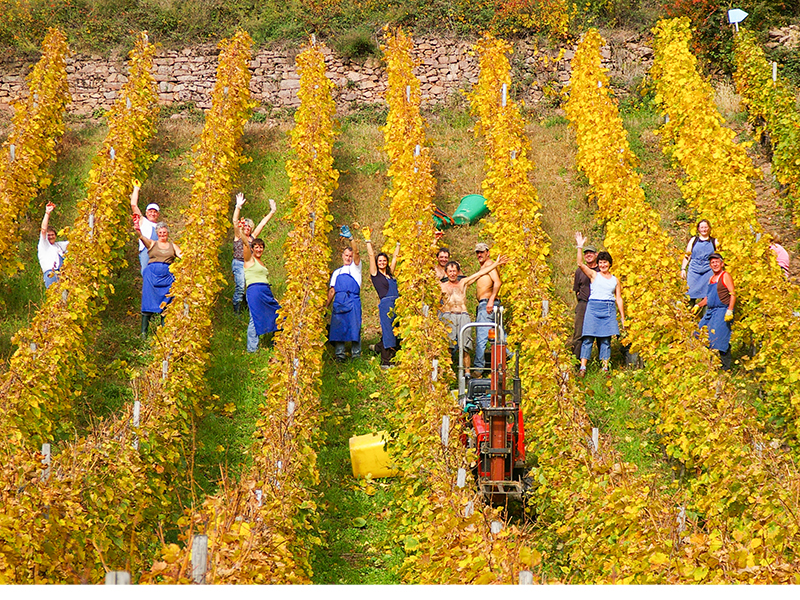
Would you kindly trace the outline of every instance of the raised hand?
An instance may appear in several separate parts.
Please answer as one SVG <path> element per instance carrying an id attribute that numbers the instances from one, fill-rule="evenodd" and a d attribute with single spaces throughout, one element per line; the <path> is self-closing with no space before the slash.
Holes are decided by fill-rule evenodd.
<path id="1" fill-rule="evenodd" d="M 135 188 L 141 188 L 141 183 L 139 179 L 135 178 L 133 178 L 132 181 L 132 186 Z"/>
<path id="2" fill-rule="evenodd" d="M 269 202 L 270 208 L 272 212 L 275 212 L 277 210 L 277 206 L 275 200 L 271 198 L 270 197 Z"/>
<path id="3" fill-rule="evenodd" d="M 45 212 L 49 215 L 55 208 L 55 204 L 51 202 L 48 202 L 45 208 Z"/>
<path id="4" fill-rule="evenodd" d="M 576 232 L 575 236 L 576 242 L 578 247 L 582 247 L 584 246 L 587 239 L 580 232 Z"/>
<path id="5" fill-rule="evenodd" d="M 241 192 L 236 195 L 236 207 L 240 209 L 241 209 L 244 204 L 245 204 L 246 200 L 243 194 Z"/>

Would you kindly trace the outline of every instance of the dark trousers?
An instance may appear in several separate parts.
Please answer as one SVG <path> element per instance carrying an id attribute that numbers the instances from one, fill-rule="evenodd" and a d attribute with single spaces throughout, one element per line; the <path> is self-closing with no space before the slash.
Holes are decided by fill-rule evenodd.
<path id="1" fill-rule="evenodd" d="M 392 364 L 396 353 L 399 347 L 385 348 L 384 347 L 381 339 L 375 346 L 375 352 L 380 353 L 381 359 L 381 366 L 388 366 Z"/>
<path id="2" fill-rule="evenodd" d="M 731 348 L 729 347 L 728 351 L 724 352 L 720 350 L 719 353 L 723 370 L 727 371 L 731 370 L 732 362 L 732 357 Z"/>

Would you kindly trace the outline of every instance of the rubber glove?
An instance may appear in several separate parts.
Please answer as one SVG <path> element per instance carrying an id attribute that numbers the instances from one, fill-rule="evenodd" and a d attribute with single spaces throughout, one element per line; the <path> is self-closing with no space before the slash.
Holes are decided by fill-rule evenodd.
<path id="1" fill-rule="evenodd" d="M 727 310 L 725 314 L 724 320 L 727 322 L 731 322 L 734 318 L 734 312 L 731 310 Z"/>
<path id="2" fill-rule="evenodd" d="M 371 229 L 367 227 L 363 227 L 361 230 L 362 234 L 366 242 L 371 242 Z"/>
<path id="3" fill-rule="evenodd" d="M 696 304 L 692 307 L 691 311 L 692 309 L 693 314 L 697 314 L 701 308 L 699 304 Z"/>
<path id="4" fill-rule="evenodd" d="M 133 178 L 132 181 L 132 186 L 135 187 L 141 188 L 141 182 L 137 178 Z"/>
<path id="5" fill-rule="evenodd" d="M 348 226 L 343 224 L 340 228 L 340 236 L 346 239 L 351 240 L 352 238 L 352 234 Z"/>
<path id="6" fill-rule="evenodd" d="M 270 198 L 269 201 L 269 203 L 271 211 L 275 212 L 277 209 L 276 203 L 274 199 Z"/>

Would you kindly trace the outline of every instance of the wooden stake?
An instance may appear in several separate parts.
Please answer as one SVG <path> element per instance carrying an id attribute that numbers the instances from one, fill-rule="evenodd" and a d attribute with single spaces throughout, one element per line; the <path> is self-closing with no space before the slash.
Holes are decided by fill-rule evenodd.
<path id="1" fill-rule="evenodd" d="M 191 554 L 192 570 L 192 578 L 195 584 L 206 584 L 206 578 L 208 555 L 208 535 L 195 535 L 193 538 Z"/>
<path id="2" fill-rule="evenodd" d="M 41 475 L 41 481 L 46 482 L 49 478 L 51 470 L 51 445 L 48 443 L 43 444 L 41 449 L 41 453 L 43 457 L 41 462 L 44 468 L 44 469 Z"/>
<path id="3" fill-rule="evenodd" d="M 111 571 L 106 573 L 105 578 L 105 585 L 130 585 L 131 581 L 130 573 L 126 571 Z"/>

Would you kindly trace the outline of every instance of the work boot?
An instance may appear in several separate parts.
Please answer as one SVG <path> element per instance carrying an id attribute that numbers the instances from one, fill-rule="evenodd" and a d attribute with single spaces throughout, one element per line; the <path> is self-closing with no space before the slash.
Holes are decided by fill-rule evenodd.
<path id="1" fill-rule="evenodd" d="M 150 313 L 142 313 L 141 318 L 141 338 L 146 339 L 149 327 L 150 317 Z"/>

